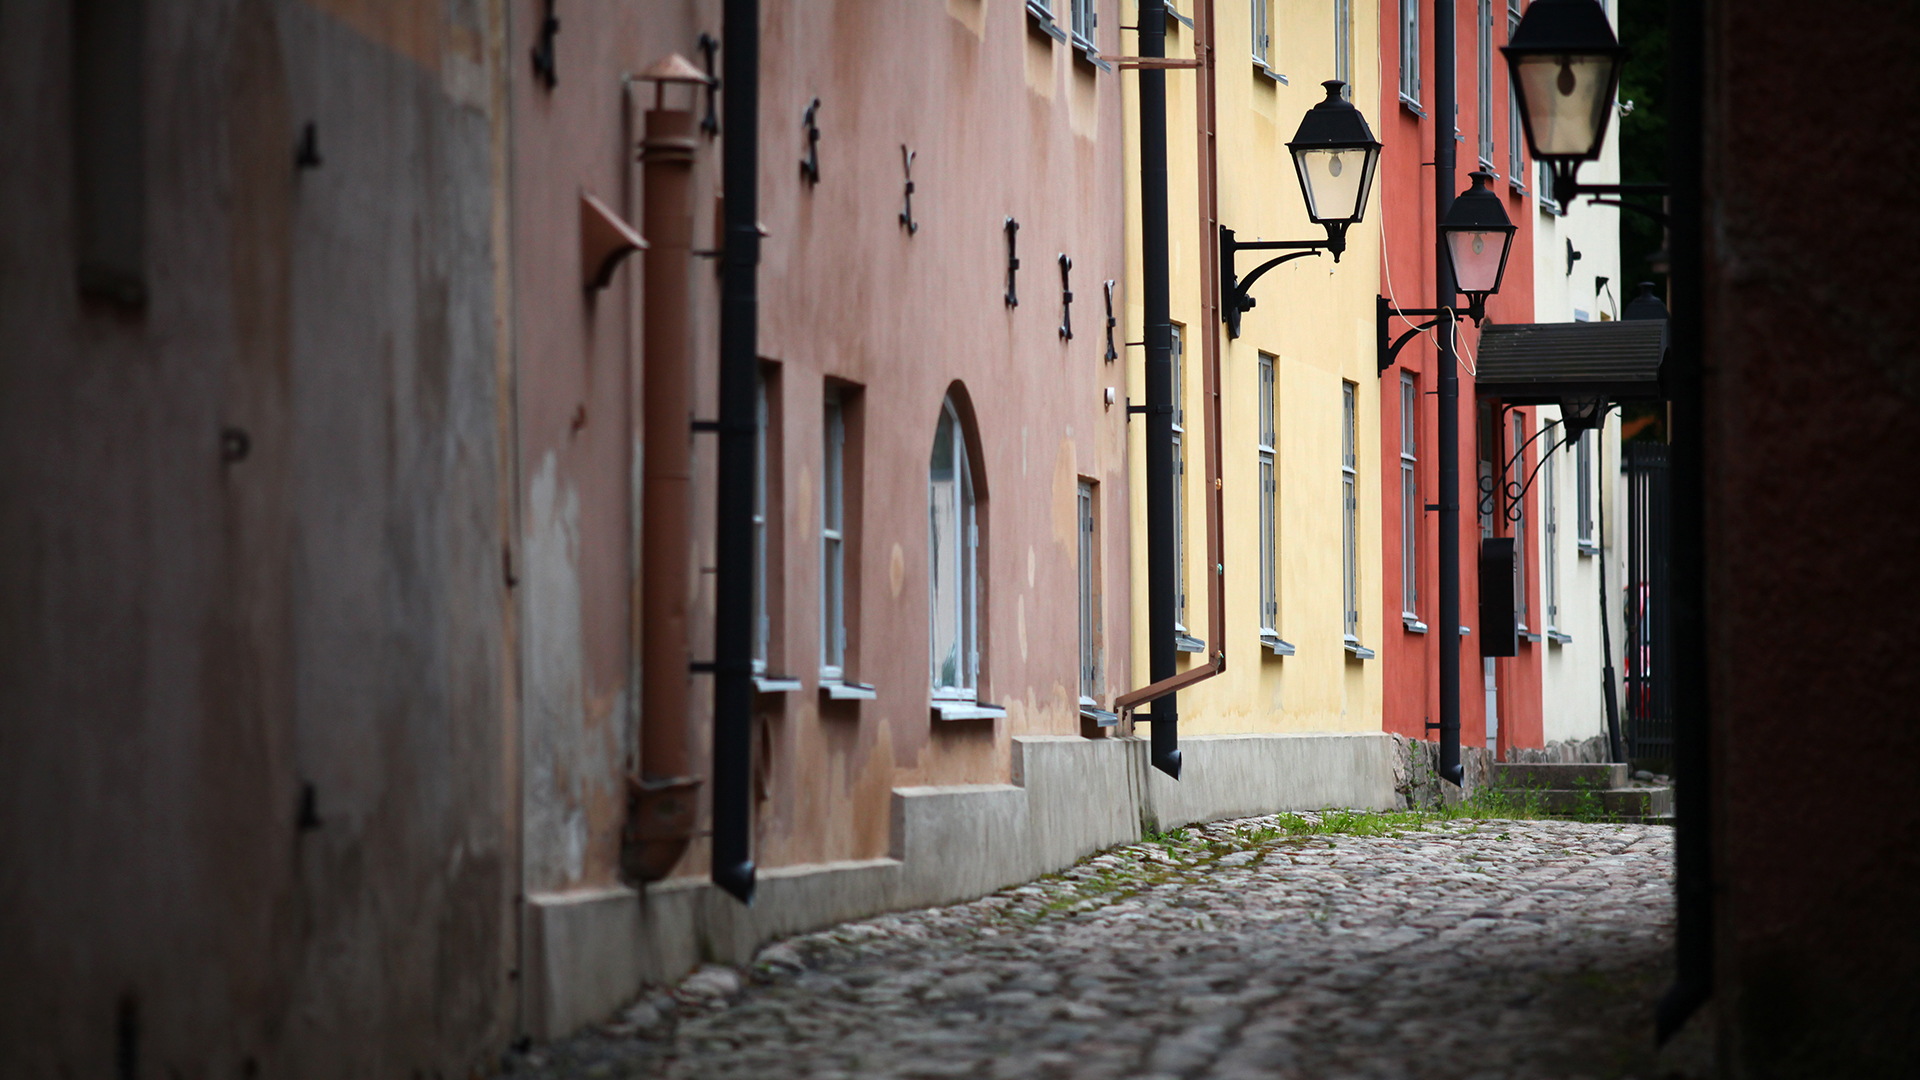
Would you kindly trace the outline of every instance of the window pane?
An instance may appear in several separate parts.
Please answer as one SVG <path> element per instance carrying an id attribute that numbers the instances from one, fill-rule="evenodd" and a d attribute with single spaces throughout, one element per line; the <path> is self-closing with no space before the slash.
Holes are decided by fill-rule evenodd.
<path id="1" fill-rule="evenodd" d="M 1351 0 L 1334 0 L 1333 11 L 1335 26 L 1335 78 L 1348 84 L 1343 90 L 1343 97 L 1352 98 L 1351 48 Z"/>
<path id="2" fill-rule="evenodd" d="M 1420 59 L 1419 0 L 1400 0 L 1400 94 L 1410 100 L 1418 103 L 1421 93 L 1419 65 Z"/>
<path id="3" fill-rule="evenodd" d="M 1417 490 L 1417 461 L 1416 422 L 1418 403 L 1418 393 L 1411 374 L 1403 372 L 1401 379 L 1401 405 L 1402 555 L 1403 613 L 1418 616 L 1418 539 L 1423 518 Z"/>
<path id="4" fill-rule="evenodd" d="M 1262 353 L 1258 359 L 1258 406 L 1260 425 L 1258 449 L 1260 554 L 1259 559 L 1260 587 L 1260 626 L 1264 631 L 1277 629 L 1277 483 L 1275 473 L 1275 357 Z"/>
<path id="5" fill-rule="evenodd" d="M 936 431 L 929 473 L 930 538 L 929 567 L 931 614 L 931 674 L 935 689 L 962 686 L 960 585 L 961 507 L 955 455 L 957 436 L 950 408 L 942 413 Z"/>
<path id="6" fill-rule="evenodd" d="M 1181 435 L 1176 432 L 1172 440 L 1173 469 L 1172 476 L 1174 511 L 1174 536 L 1176 571 L 1175 592 L 1175 621 L 1179 629 L 1184 631 L 1187 625 L 1187 579 L 1184 501 L 1184 448 Z"/>
<path id="7" fill-rule="evenodd" d="M 978 659 L 977 624 L 978 596 L 978 530 L 976 510 L 964 442 L 960 440 L 956 425 L 955 454 L 959 485 L 961 535 L 960 592 L 961 604 L 959 638 L 963 652 L 962 688 L 971 689 L 977 685 Z"/>
<path id="8" fill-rule="evenodd" d="M 1090 483 L 1081 481 L 1078 493 L 1079 621 L 1080 655 L 1080 695 L 1087 698 L 1096 698 L 1100 691 L 1097 634 L 1097 600 L 1094 567 L 1094 539 L 1093 489 Z"/>
<path id="9" fill-rule="evenodd" d="M 1277 629 L 1277 597 L 1276 486 L 1274 460 L 1271 453 L 1262 453 L 1259 461 L 1260 507 L 1261 628 L 1266 629 Z"/>
<path id="10" fill-rule="evenodd" d="M 766 381 L 762 373 L 756 376 L 755 389 L 756 414 L 753 521 L 753 579 L 754 629 L 752 661 L 756 670 L 764 671 L 767 663 L 770 631 L 767 594 L 767 533 L 768 405 Z"/>
<path id="11" fill-rule="evenodd" d="M 1171 328 L 1171 389 L 1174 412 L 1173 463 L 1174 536 L 1176 565 L 1175 600 L 1175 623 L 1183 632 L 1187 626 L 1187 569 L 1183 431 L 1184 427 L 1184 327 L 1175 323 Z"/>
<path id="12" fill-rule="evenodd" d="M 1516 553 L 1515 568 L 1515 601 L 1517 615 L 1521 623 L 1525 623 L 1528 610 L 1526 587 L 1526 524 L 1524 499 L 1515 508 L 1513 527 Z M 1526 465 L 1525 454 L 1520 450 L 1526 439 L 1526 421 L 1523 414 L 1515 412 L 1513 419 L 1513 440 L 1509 454 L 1515 457 L 1512 480 L 1517 483 L 1524 482 Z"/>
<path id="13" fill-rule="evenodd" d="M 1546 622 L 1549 628 L 1557 628 L 1558 505 L 1556 476 L 1558 460 L 1550 455 L 1541 469 L 1545 474 L 1545 544 L 1543 556 L 1543 587 L 1545 592 Z M 1551 455 L 1556 434 L 1553 426 L 1549 425 L 1543 440 L 1545 448 L 1542 452 Z"/>
<path id="14" fill-rule="evenodd" d="M 830 389 L 824 405 L 823 437 L 822 565 L 821 570 L 821 663 L 824 668 L 842 669 L 844 665 L 844 610 L 843 597 L 844 431 L 842 409 L 837 393 Z"/>
<path id="15" fill-rule="evenodd" d="M 1509 101 L 1509 177 L 1516 182 L 1524 182 L 1525 171 L 1524 144 L 1524 133 L 1517 95 L 1513 95 L 1509 79 L 1505 84 Z M 1507 22 L 1509 43 L 1521 19 L 1518 0 L 1508 0 L 1508 13 Z"/>
<path id="16" fill-rule="evenodd" d="M 1590 543 L 1593 539 L 1593 496 L 1592 431 L 1583 431 L 1577 443 L 1576 465 L 1578 472 L 1577 489 L 1578 509 L 1578 537 L 1580 541 Z"/>
<path id="17" fill-rule="evenodd" d="M 1492 111 L 1492 0 L 1478 0 L 1477 68 L 1479 103 L 1479 159 L 1490 168 L 1493 154 Z"/>
<path id="18" fill-rule="evenodd" d="M 1357 389 L 1354 384 L 1343 382 L 1342 455 L 1342 500 L 1344 587 L 1344 635 L 1351 640 L 1357 638 L 1358 620 L 1357 496 L 1355 451 L 1357 442 Z"/>

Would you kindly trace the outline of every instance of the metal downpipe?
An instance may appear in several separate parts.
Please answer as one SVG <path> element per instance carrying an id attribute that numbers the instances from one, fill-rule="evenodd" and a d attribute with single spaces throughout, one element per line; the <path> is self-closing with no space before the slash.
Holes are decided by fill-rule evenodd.
<path id="1" fill-rule="evenodd" d="M 1146 346 L 1145 371 L 1149 683 L 1156 683 L 1175 675 L 1175 566 L 1172 439 L 1173 407 L 1171 340 L 1165 70 L 1145 68 L 1139 72 L 1144 332 Z M 1150 759 L 1153 766 L 1177 779 L 1182 771 L 1177 729 L 1177 694 L 1169 693 L 1151 703 Z M 1165 0 L 1141 0 L 1138 18 L 1139 56 L 1165 57 Z"/>
<path id="2" fill-rule="evenodd" d="M 1435 228 L 1436 308 L 1442 310 L 1436 327 L 1440 370 L 1437 433 L 1438 445 L 1439 531 L 1440 775 L 1457 786 L 1464 780 L 1460 756 L 1460 591 L 1459 376 L 1454 344 L 1456 289 L 1444 236 Z M 1444 221 L 1454 199 L 1456 162 L 1453 133 L 1455 109 L 1454 0 L 1435 0 L 1434 36 L 1435 82 L 1433 125 L 1435 172 L 1435 223 Z"/>
<path id="3" fill-rule="evenodd" d="M 712 882 L 743 903 L 752 902 L 756 869 L 752 857 L 751 756 L 752 752 L 753 494 L 755 487 L 757 324 L 757 130 L 759 31 L 759 0 L 724 0 L 723 149 L 724 239 L 720 340 L 712 798 Z"/>
<path id="4" fill-rule="evenodd" d="M 645 253 L 643 386 L 644 464 L 639 638 L 642 662 L 639 775 L 628 777 L 628 815 L 622 839 L 621 866 L 627 880 L 642 883 L 663 879 L 682 858 L 696 830 L 700 779 L 692 775 L 690 756 L 691 655 L 688 622 L 691 499 L 692 417 L 691 290 L 693 223 L 692 171 L 698 142 L 695 117 L 690 110 L 648 110 L 640 155 L 643 166 L 643 230 L 651 245 Z"/>

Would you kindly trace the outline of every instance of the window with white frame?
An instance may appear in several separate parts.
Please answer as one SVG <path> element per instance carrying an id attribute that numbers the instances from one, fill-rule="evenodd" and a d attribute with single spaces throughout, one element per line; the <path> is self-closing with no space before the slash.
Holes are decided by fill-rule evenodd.
<path id="1" fill-rule="evenodd" d="M 1090 50 L 1094 48 L 1095 29 L 1097 25 L 1096 0 L 1071 0 L 1071 32 L 1075 43 Z"/>
<path id="2" fill-rule="evenodd" d="M 1359 536 L 1357 514 L 1357 384 L 1342 381 L 1343 405 L 1341 463 L 1341 512 L 1343 524 L 1344 640 L 1350 648 L 1359 646 L 1359 563 L 1358 552 Z"/>
<path id="3" fill-rule="evenodd" d="M 1510 180 L 1521 192 L 1525 193 L 1525 145 L 1524 132 L 1518 97 L 1508 84 L 1507 95 L 1509 103 L 1508 146 L 1509 150 L 1508 173 Z M 1521 19 L 1520 0 L 1507 0 L 1507 26 L 1509 43 Z"/>
<path id="4" fill-rule="evenodd" d="M 1351 101 L 1353 92 L 1352 81 L 1352 21 L 1351 0 L 1333 0 L 1335 63 L 1335 78 L 1346 84 L 1342 90 L 1343 96 Z"/>
<path id="5" fill-rule="evenodd" d="M 1552 171 L 1549 163 L 1542 161 L 1536 163 L 1536 183 L 1540 207 L 1543 211 L 1557 215 L 1563 213 L 1564 209 L 1555 196 Z"/>
<path id="6" fill-rule="evenodd" d="M 1399 95 L 1401 100 L 1417 108 L 1421 99 L 1420 42 L 1420 0 L 1399 0 Z"/>
<path id="7" fill-rule="evenodd" d="M 1259 356 L 1259 389 L 1258 393 L 1259 431 L 1258 439 L 1259 517 L 1260 628 L 1263 635 L 1277 635 L 1278 619 L 1277 554 L 1277 499 L 1275 407 L 1275 357 L 1262 352 Z"/>
<path id="8" fill-rule="evenodd" d="M 1181 651 L 1199 651 L 1188 630 L 1187 520 L 1185 498 L 1184 389 L 1184 327 L 1176 322 L 1171 328 L 1171 387 L 1173 406 L 1172 443 L 1172 478 L 1174 509 L 1173 516 L 1176 575 L 1175 588 L 1175 622 L 1176 638 Z"/>
<path id="9" fill-rule="evenodd" d="M 1097 508 L 1094 482 L 1082 479 L 1078 485 L 1078 590 L 1080 691 L 1081 705 L 1095 704 L 1102 692 L 1100 654 L 1101 617 L 1098 560 Z"/>
<path id="10" fill-rule="evenodd" d="M 930 672 L 934 699 L 975 700 L 978 692 L 978 616 L 979 588 L 977 559 L 979 536 L 974 482 L 963 429 L 952 399 L 944 401 L 933 442 L 929 468 L 929 496 Z"/>
<path id="11" fill-rule="evenodd" d="M 1493 124 L 1493 74 L 1494 0 L 1478 0 L 1477 32 L 1478 117 L 1478 157 L 1482 169 L 1492 172 L 1495 147 Z"/>
<path id="12" fill-rule="evenodd" d="M 1550 635 L 1558 630 L 1558 565 L 1559 561 L 1558 536 L 1558 461 L 1553 453 L 1557 434 L 1557 424 L 1549 423 L 1542 438 L 1543 454 L 1547 455 L 1541 469 L 1544 474 L 1544 489 L 1543 588 L 1546 611 L 1545 616 L 1546 629 Z"/>
<path id="13" fill-rule="evenodd" d="M 821 677 L 840 680 L 845 674 L 847 639 L 845 600 L 845 455 L 846 433 L 843 403 L 840 388 L 830 385 L 826 388 L 823 412 L 823 442 L 820 603 L 821 623 Z"/>
<path id="14" fill-rule="evenodd" d="M 1249 0 L 1251 19 L 1251 55 L 1256 64 L 1269 69 L 1273 67 L 1273 57 L 1271 37 L 1271 12 L 1272 0 Z"/>
<path id="15" fill-rule="evenodd" d="M 1417 420 L 1419 397 L 1413 373 L 1402 370 L 1400 382 L 1400 420 L 1401 536 L 1401 563 L 1403 594 L 1403 619 L 1410 629 L 1421 626 L 1418 614 L 1418 551 L 1423 512 L 1418 493 L 1417 470 Z"/>
<path id="16" fill-rule="evenodd" d="M 1512 507 L 1513 533 L 1515 540 L 1515 610 L 1520 632 L 1527 633 L 1528 604 L 1527 600 L 1526 545 L 1527 525 L 1524 497 Z M 1527 422 L 1524 414 L 1515 410 L 1512 423 L 1513 439 L 1510 452 L 1514 459 L 1512 480 L 1518 485 L 1524 482 L 1526 466 L 1524 452 L 1520 449 L 1525 445 Z"/>
<path id="17" fill-rule="evenodd" d="M 1576 519 L 1578 548 L 1582 554 L 1593 554 L 1599 551 L 1594 532 L 1594 472 L 1593 459 L 1594 431 L 1586 430 L 1581 433 L 1575 445 L 1577 514 Z"/>
<path id="18" fill-rule="evenodd" d="M 770 415 L 768 384 L 765 369 L 756 371 L 755 388 L 755 408 L 756 414 L 753 513 L 753 598 L 754 608 L 752 670 L 757 675 L 767 673 L 771 639 L 768 562 L 769 423 Z"/>

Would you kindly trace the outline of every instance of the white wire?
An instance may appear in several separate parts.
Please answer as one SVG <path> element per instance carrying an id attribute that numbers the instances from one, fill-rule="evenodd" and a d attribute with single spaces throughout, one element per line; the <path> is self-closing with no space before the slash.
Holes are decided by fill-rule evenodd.
<path id="1" fill-rule="evenodd" d="M 1406 316 L 1397 314 L 1400 308 L 1391 278 L 1391 271 L 1386 242 L 1387 226 L 1385 220 L 1385 201 L 1383 197 L 1381 213 L 1380 241 L 1382 262 L 1390 302 L 1398 318 L 1411 329 L 1418 329 L 1417 325 Z M 1456 363 L 1471 377 L 1477 378 L 1477 362 L 1470 351 L 1463 352 L 1457 330 L 1459 320 L 1457 313 L 1448 322 Z M 1421 335 L 1433 343 L 1437 351 L 1439 343 L 1431 328 L 1420 331 Z M 1467 358 L 1464 364 L 1461 359 L 1463 355 Z"/>
<path id="2" fill-rule="evenodd" d="M 1390 302 L 1396 314 L 1400 307 L 1392 284 L 1390 263 L 1386 245 L 1387 226 L 1385 220 L 1385 201 L 1384 196 L 1381 201 L 1381 226 L 1379 231 L 1382 261 Z M 1438 348 L 1438 342 L 1430 329 L 1420 331 L 1422 336 L 1433 342 Z M 1418 328 L 1416 324 L 1405 315 L 1395 315 L 1411 329 Z"/>

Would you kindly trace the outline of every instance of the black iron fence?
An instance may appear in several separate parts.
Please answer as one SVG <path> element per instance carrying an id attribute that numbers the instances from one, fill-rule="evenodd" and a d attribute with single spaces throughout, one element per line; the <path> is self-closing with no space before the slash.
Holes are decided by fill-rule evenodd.
<path id="1" fill-rule="evenodd" d="M 1669 447 L 1662 443 L 1628 442 L 1623 445 L 1628 504 L 1627 569 L 1623 610 L 1625 621 L 1625 673 L 1628 755 L 1637 763 L 1644 761 L 1662 771 L 1672 756 L 1673 738 L 1670 549 Z"/>

